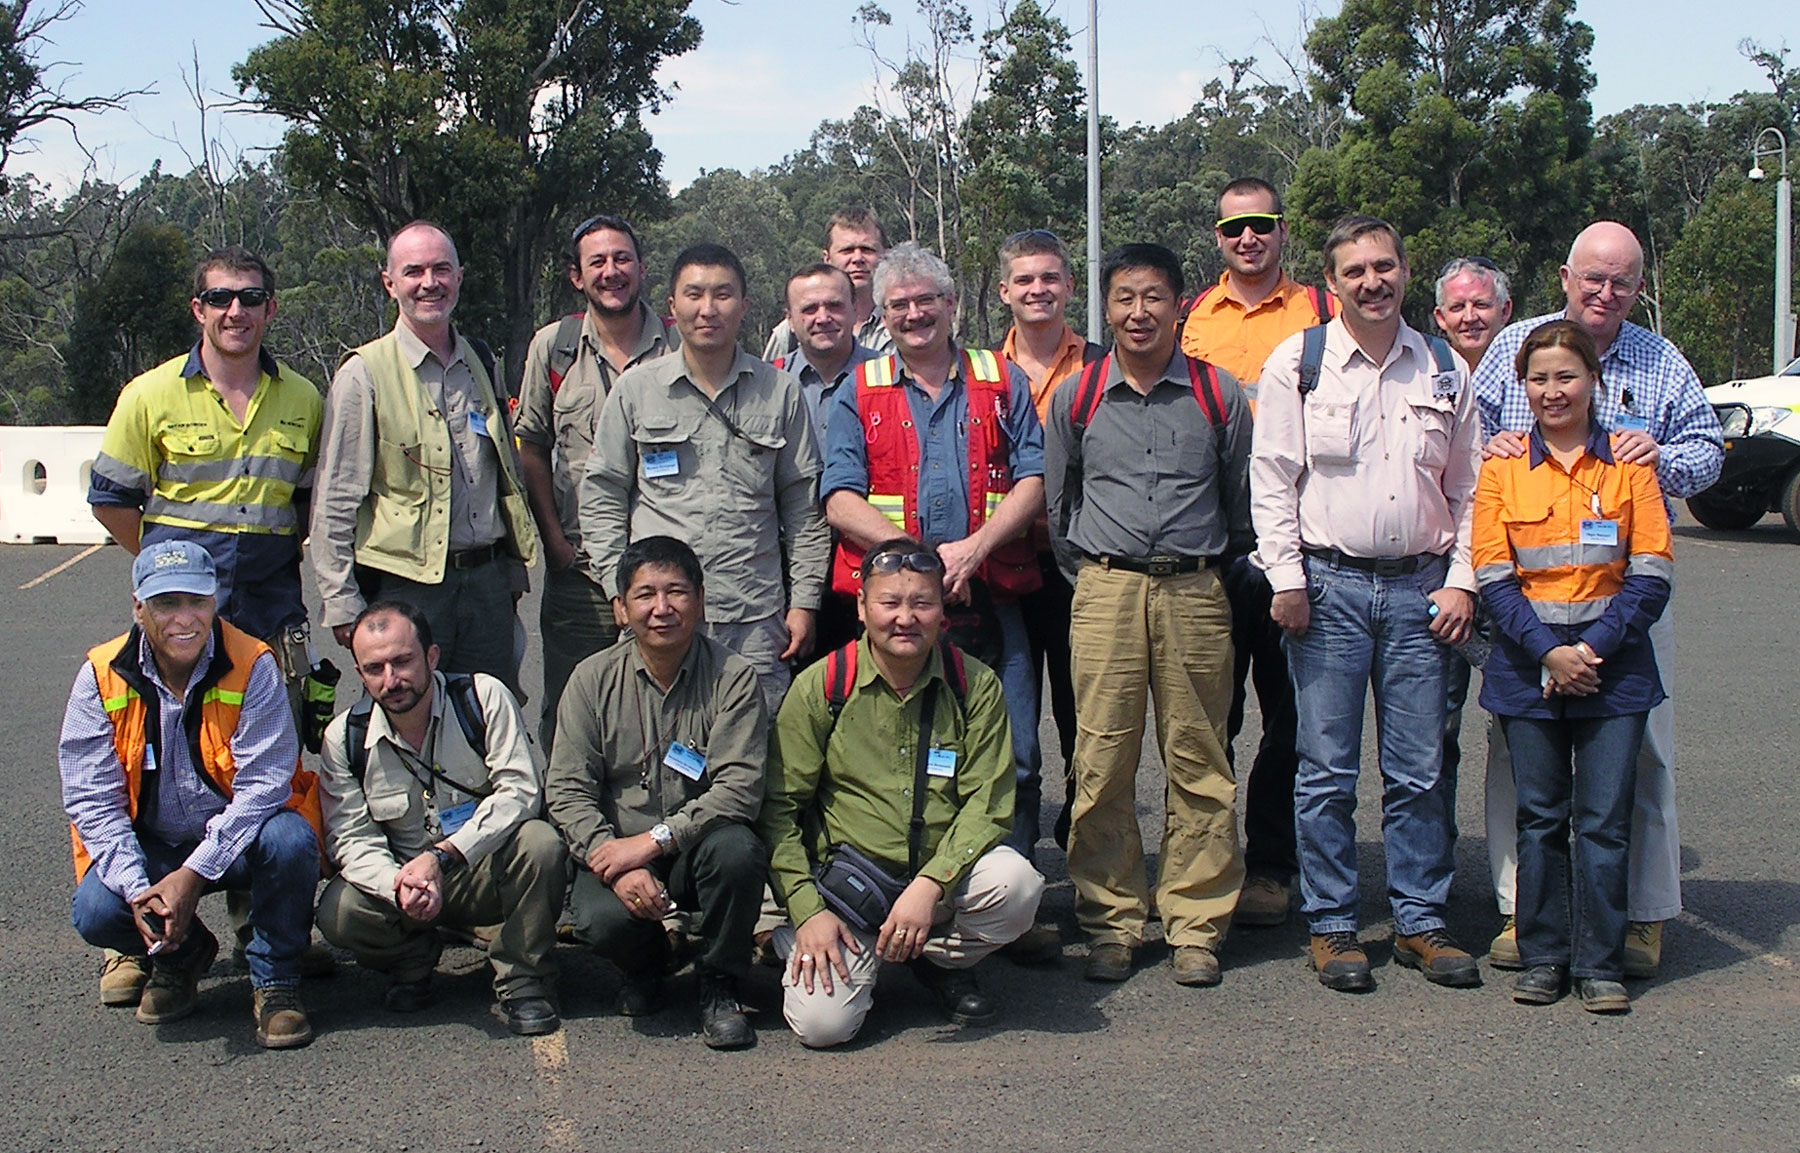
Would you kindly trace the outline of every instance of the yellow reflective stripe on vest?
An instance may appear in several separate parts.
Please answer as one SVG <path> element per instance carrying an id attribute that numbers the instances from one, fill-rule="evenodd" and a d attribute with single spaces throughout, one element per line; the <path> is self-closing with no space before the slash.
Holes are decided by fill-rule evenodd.
<path id="1" fill-rule="evenodd" d="M 865 362 L 863 366 L 863 381 L 870 388 L 892 387 L 897 381 L 898 358 L 894 354 Z"/>
<path id="2" fill-rule="evenodd" d="M 991 520 L 994 516 L 998 507 L 1007 494 L 1002 492 L 987 491 L 985 495 L 985 520 Z"/>
<path id="3" fill-rule="evenodd" d="M 203 696 L 203 702 L 220 702 L 233 707 L 241 707 L 244 700 L 244 693 L 240 691 L 234 691 L 215 687 L 206 691 Z"/>
<path id="4" fill-rule="evenodd" d="M 120 696 L 104 698 L 102 702 L 104 710 L 109 714 L 117 713 L 125 709 L 131 701 L 140 695 L 135 690 L 127 687 L 125 693 Z"/>
<path id="5" fill-rule="evenodd" d="M 880 494 L 870 493 L 866 499 L 870 505 L 883 515 L 901 531 L 907 531 L 905 516 L 905 501 L 903 495 L 891 494 Z"/>
<path id="6" fill-rule="evenodd" d="M 991 383 L 999 383 L 1002 379 L 1000 372 L 999 359 L 993 351 L 984 349 L 967 349 L 966 352 L 973 377 L 978 380 Z"/>

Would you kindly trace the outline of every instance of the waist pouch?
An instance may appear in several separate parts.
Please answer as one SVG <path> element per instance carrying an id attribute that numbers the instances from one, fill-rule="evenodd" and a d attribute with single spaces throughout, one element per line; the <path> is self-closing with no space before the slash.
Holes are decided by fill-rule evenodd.
<path id="1" fill-rule="evenodd" d="M 876 932 L 886 920 L 893 904 L 907 887 L 908 880 L 894 878 L 872 860 L 848 844 L 834 845 L 828 857 L 813 869 L 812 876 L 822 898 L 831 911 L 852 927 L 867 932 Z"/>

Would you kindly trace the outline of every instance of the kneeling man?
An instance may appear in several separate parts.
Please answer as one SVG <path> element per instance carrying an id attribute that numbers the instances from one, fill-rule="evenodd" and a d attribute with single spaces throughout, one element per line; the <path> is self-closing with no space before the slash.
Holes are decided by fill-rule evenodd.
<path id="1" fill-rule="evenodd" d="M 365 607 L 351 627 L 350 647 L 368 696 L 331 722 L 322 751 L 326 851 L 341 871 L 327 886 L 318 907 L 319 930 L 332 944 L 353 952 L 363 967 L 391 974 L 384 1003 L 391 1012 L 415 1012 L 432 1001 L 430 982 L 442 948 L 437 929 L 500 926 L 489 947 L 499 1017 L 515 1035 L 547 1034 L 561 1026 L 553 1001 L 555 926 L 567 879 L 566 861 L 554 829 L 539 817 L 543 782 L 527 742 L 518 704 L 500 681 L 481 673 L 447 676 L 437 670 L 440 653 L 425 615 L 409 604 L 385 600 Z"/>
<path id="2" fill-rule="evenodd" d="M 1032 928 L 1045 881 L 1022 855 L 1001 843 L 1011 830 L 1016 786 L 1007 705 L 997 676 L 941 639 L 944 614 L 944 563 L 934 551 L 903 537 L 880 544 L 865 554 L 858 608 L 866 636 L 798 675 L 779 713 L 759 828 L 770 849 L 773 884 L 796 929 L 778 929 L 775 944 L 787 961 L 783 979 L 785 1016 L 805 1046 L 841 1045 L 855 1036 L 868 1012 L 881 962 L 906 962 L 955 1024 L 986 1025 L 998 1014 L 972 973 L 977 962 Z M 882 915 L 855 925 L 832 877 L 845 862 L 859 859 L 904 886 Z M 814 877 L 823 862 L 823 885 Z"/>
<path id="3" fill-rule="evenodd" d="M 613 960 L 625 975 L 618 1006 L 625 1016 L 653 1015 L 661 1006 L 661 977 L 668 961 L 663 919 L 679 909 L 694 912 L 704 945 L 699 968 L 703 1040 L 714 1049 L 735 1049 L 753 1045 L 755 1036 L 737 1000 L 737 982 L 748 973 L 767 867 L 766 853 L 751 827 L 763 797 L 768 722 L 756 669 L 745 659 L 699 630 L 706 616 L 701 562 L 688 544 L 657 534 L 627 545 L 616 570 L 615 620 L 632 638 L 578 664 L 561 698 L 549 777 L 549 812 L 579 864 L 572 892 L 576 939 Z"/>

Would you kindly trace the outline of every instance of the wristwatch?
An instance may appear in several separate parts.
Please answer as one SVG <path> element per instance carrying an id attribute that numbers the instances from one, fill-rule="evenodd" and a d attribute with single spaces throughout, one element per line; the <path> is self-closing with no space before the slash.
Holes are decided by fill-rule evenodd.
<path id="1" fill-rule="evenodd" d="M 432 851 L 439 864 L 441 873 L 445 876 L 452 875 L 462 867 L 463 861 L 459 855 L 441 847 L 434 847 Z"/>
<path id="2" fill-rule="evenodd" d="M 673 833 L 666 823 L 658 823 L 649 830 L 649 834 L 658 847 L 660 852 L 665 855 L 673 851 L 675 844 Z"/>

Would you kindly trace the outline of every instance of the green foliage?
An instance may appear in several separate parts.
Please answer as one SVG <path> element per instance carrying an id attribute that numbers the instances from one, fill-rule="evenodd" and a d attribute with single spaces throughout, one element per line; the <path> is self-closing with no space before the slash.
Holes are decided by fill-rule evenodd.
<path id="1" fill-rule="evenodd" d="M 732 249 L 746 267 L 749 308 L 741 330 L 741 343 L 753 352 L 760 352 L 765 334 L 784 316 L 784 289 L 788 275 L 796 268 L 818 260 L 821 246 L 816 239 L 808 245 L 796 238 L 813 235 L 814 225 L 799 220 L 777 186 L 759 172 L 748 176 L 726 169 L 704 174 L 674 199 L 674 216 L 642 229 L 647 266 L 645 293 L 653 308 L 662 310 L 669 294 L 667 271 L 680 250 L 697 243 L 720 243 Z"/>
<path id="2" fill-rule="evenodd" d="M 1715 384 L 1739 377 L 1761 375 L 1769 371 L 1774 310 L 1774 189 L 1747 181 L 1739 171 L 1720 177 L 1668 253 L 1666 276 L 1666 333 L 1682 350 L 1705 384 Z"/>
<path id="3" fill-rule="evenodd" d="M 70 416 L 79 423 L 105 423 L 121 387 L 132 377 L 189 347 L 196 333 L 188 305 L 191 296 L 193 252 L 186 231 L 172 224 L 137 224 L 123 235 L 109 265 L 97 280 L 77 291 L 65 358 Z"/>

